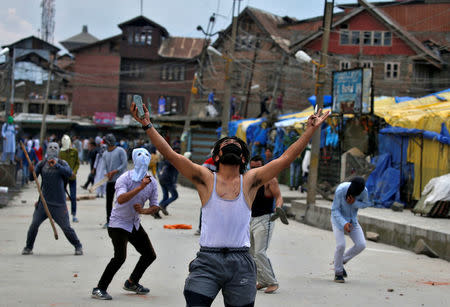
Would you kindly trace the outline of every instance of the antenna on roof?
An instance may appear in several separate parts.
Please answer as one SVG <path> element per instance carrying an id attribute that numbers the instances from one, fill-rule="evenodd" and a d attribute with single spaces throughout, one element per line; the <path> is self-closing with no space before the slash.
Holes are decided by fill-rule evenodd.
<path id="1" fill-rule="evenodd" d="M 41 22 L 41 27 L 40 31 L 41 39 L 49 43 L 53 43 L 54 36 L 55 20 L 55 0 L 42 0 L 41 5 L 42 9 Z"/>
<path id="2" fill-rule="evenodd" d="M 140 0 L 140 15 L 143 16 L 143 0 Z"/>

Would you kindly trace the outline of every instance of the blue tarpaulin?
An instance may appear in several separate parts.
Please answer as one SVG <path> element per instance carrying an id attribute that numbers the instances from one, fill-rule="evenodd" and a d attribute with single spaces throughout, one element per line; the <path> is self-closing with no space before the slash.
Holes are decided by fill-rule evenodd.
<path id="1" fill-rule="evenodd" d="M 400 201 L 399 189 L 400 185 L 400 171 L 392 167 L 391 168 L 392 158 L 389 152 L 376 157 L 373 162 L 376 166 L 375 170 L 370 175 L 367 180 L 366 185 L 370 196 L 376 207 L 380 207 L 389 208 L 394 201 Z"/>
<path id="2" fill-rule="evenodd" d="M 418 129 L 411 129 L 399 127 L 388 127 L 390 128 L 385 128 L 380 130 L 381 135 L 382 134 L 394 134 L 401 135 L 399 134 L 411 136 L 418 135 L 423 135 L 424 138 L 435 140 L 445 144 L 450 145 L 450 137 L 444 134 L 440 134 L 436 132 Z"/>
<path id="3" fill-rule="evenodd" d="M 330 95 L 324 95 L 323 102 L 323 107 L 330 107 L 332 104 L 332 96 Z M 316 104 L 316 97 L 315 95 L 308 97 L 308 100 L 311 104 L 314 108 Z"/>

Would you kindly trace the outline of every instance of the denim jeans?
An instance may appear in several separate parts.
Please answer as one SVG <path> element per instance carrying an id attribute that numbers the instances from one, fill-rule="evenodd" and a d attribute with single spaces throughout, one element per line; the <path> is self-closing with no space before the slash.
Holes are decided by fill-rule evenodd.
<path id="1" fill-rule="evenodd" d="M 76 248 L 81 248 L 82 246 L 74 230 L 70 225 L 69 216 L 66 205 L 65 204 L 61 206 L 47 206 L 55 222 L 60 226 L 69 242 Z M 34 244 L 38 231 L 39 226 L 47 219 L 47 215 L 41 202 L 39 202 L 35 209 L 33 216 L 32 222 L 29 228 L 27 235 L 26 248 L 33 249 Z"/>
<path id="2" fill-rule="evenodd" d="M 290 165 L 290 187 L 294 187 L 296 188 L 300 186 L 301 170 L 301 163 L 292 162 Z"/>
<path id="3" fill-rule="evenodd" d="M 70 192 L 71 204 L 71 212 L 72 216 L 76 216 L 77 207 L 76 194 L 76 179 L 74 180 L 69 180 L 68 183 Z"/>
<path id="4" fill-rule="evenodd" d="M 167 207 L 167 206 L 178 198 L 178 194 L 176 188 L 176 184 L 162 184 L 160 183 L 162 189 L 163 195 L 163 199 L 160 201 L 159 206 L 164 208 Z M 170 199 L 169 197 L 169 192 L 171 195 Z"/>

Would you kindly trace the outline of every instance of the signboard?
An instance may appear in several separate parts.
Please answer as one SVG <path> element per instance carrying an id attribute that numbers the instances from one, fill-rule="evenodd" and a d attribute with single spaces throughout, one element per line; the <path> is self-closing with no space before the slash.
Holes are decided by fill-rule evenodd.
<path id="1" fill-rule="evenodd" d="M 116 114 L 113 112 L 95 112 L 94 117 L 94 121 L 95 125 L 102 126 L 114 126 L 115 124 Z"/>
<path id="2" fill-rule="evenodd" d="M 332 112 L 342 114 L 370 114 L 372 111 L 372 68 L 358 68 L 360 69 L 355 69 L 336 72 L 333 72 L 333 97 Z"/>

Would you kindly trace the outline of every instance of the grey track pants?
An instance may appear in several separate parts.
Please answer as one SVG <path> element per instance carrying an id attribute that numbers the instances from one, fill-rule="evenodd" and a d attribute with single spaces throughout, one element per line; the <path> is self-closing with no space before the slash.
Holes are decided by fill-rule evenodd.
<path id="1" fill-rule="evenodd" d="M 267 250 L 273 233 L 274 223 L 270 221 L 271 214 L 266 214 L 261 216 L 251 218 L 250 227 L 250 239 L 251 245 L 250 252 L 253 257 L 257 267 L 257 282 L 263 286 L 266 286 L 278 284 L 270 260 L 267 256 Z"/>

